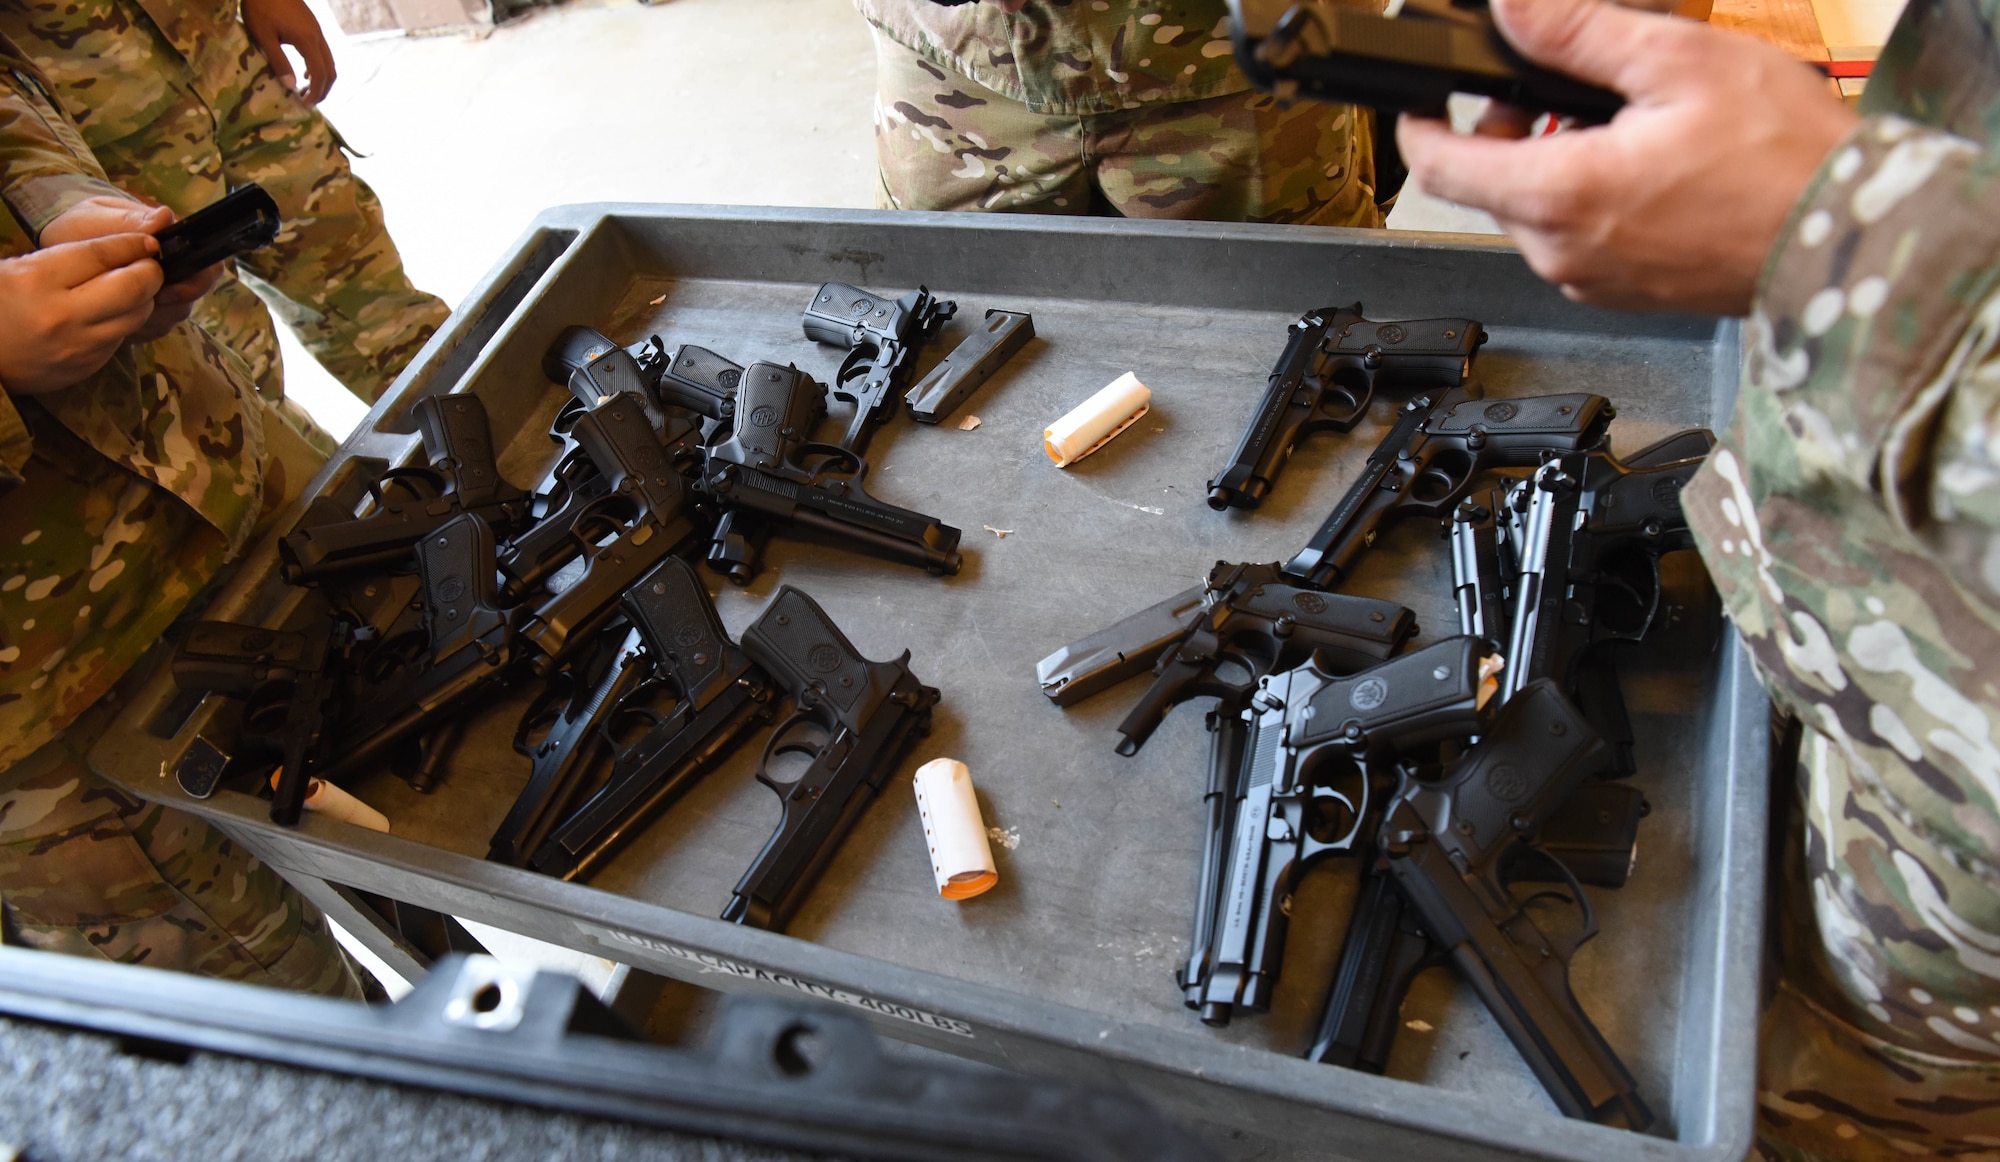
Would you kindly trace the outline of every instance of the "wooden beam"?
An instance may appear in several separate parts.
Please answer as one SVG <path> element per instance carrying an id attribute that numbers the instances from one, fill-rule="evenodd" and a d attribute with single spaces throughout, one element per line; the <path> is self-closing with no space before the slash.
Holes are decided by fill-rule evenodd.
<path id="1" fill-rule="evenodd" d="M 1715 26 L 1758 37 L 1803 60 L 1824 62 L 1829 56 L 1817 17 L 1809 0 L 1716 0 L 1708 23 Z"/>

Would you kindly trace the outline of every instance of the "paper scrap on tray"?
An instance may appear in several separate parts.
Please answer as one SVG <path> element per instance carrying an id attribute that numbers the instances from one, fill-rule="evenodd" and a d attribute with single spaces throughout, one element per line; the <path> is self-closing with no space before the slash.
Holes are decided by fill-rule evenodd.
<path id="1" fill-rule="evenodd" d="M 1018 828 L 1003 829 L 998 827 L 987 827 L 987 834 L 989 839 L 1000 844 L 1004 848 L 1010 851 L 1017 849 L 1021 841 L 1021 836 Z"/>
<path id="2" fill-rule="evenodd" d="M 1406 1027 L 1414 1031 L 1421 1033 L 1429 1033 L 1434 1031 L 1434 1026 L 1420 1019 L 1414 1019 L 1406 1022 Z"/>
<path id="3" fill-rule="evenodd" d="M 967 415 L 958 422 L 958 428 L 963 431 L 971 431 L 976 429 L 981 426 L 981 419 L 975 415 Z"/>
<path id="4" fill-rule="evenodd" d="M 1067 467 L 1100 448 L 1147 413 L 1150 408 L 1150 390 L 1128 371 L 1051 425 L 1044 432 L 1045 451 L 1058 468 Z"/>
<path id="5" fill-rule="evenodd" d="M 999 538 L 1003 539 L 1015 530 L 1009 529 L 1002 529 L 988 524 L 982 526 L 985 530 L 993 533 Z"/>
<path id="6" fill-rule="evenodd" d="M 653 299 L 649 300 L 649 305 L 654 306 L 658 306 L 663 304 L 667 296 L 664 293 Z"/>

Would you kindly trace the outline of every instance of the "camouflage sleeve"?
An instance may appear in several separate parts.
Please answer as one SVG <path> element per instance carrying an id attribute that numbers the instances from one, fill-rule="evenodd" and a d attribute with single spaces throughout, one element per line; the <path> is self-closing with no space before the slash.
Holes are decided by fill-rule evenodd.
<path id="1" fill-rule="evenodd" d="M 19 220 L 19 225 L 0 218 L 0 261 L 33 248 L 32 239 L 53 215 L 38 216 L 51 205 L 66 209 L 77 201 L 104 191 L 94 165 L 79 144 L 66 141 L 60 131 L 62 119 L 45 115 L 51 107 L 31 72 L 17 71 L 6 55 L 8 46 L 0 40 L 0 194 Z M 0 490 L 19 484 L 34 442 L 22 417 L 0 386 Z"/>
<path id="2" fill-rule="evenodd" d="M 1794 214 L 1765 269 L 1749 356 L 1775 386 L 1788 383 L 1815 406 L 1792 411 L 1793 422 L 1827 425 L 1812 445 L 1845 451 L 1844 471 L 1862 477 L 1854 483 L 1879 496 L 1893 525 L 1927 546 L 1957 584 L 1988 602 L 2000 599 L 2000 396 L 2000 214 L 2000 153 L 1896 117 L 1871 118 L 1829 158 Z"/>
<path id="3" fill-rule="evenodd" d="M 55 105 L 33 72 L 8 60 L 4 44 L 0 44 L 0 196 L 32 240 L 48 223 L 81 200 L 98 195 L 129 197 L 106 180 L 76 131 L 55 112 Z"/>
<path id="4" fill-rule="evenodd" d="M 22 416 L 5 393 L 4 387 L 0 387 L 0 493 L 20 483 L 33 447 L 32 436 Z"/>
<path id="5" fill-rule="evenodd" d="M 1794 800 L 1796 820 L 1772 909 L 1779 951 L 1762 1027 L 1758 1088 L 1761 1156 L 1785 1161 L 1976 1157 L 1991 1151 L 2000 1057 L 2000 708 L 2000 496 L 1994 495 L 1995 413 L 2000 404 L 2000 163 L 1991 147 L 1898 116 L 1869 117 L 1831 153 L 1778 237 L 1744 330 L 1743 372 L 1736 410 L 1706 468 L 1683 493 L 1686 515 L 1725 602 L 1773 695 L 1807 727 Z"/>

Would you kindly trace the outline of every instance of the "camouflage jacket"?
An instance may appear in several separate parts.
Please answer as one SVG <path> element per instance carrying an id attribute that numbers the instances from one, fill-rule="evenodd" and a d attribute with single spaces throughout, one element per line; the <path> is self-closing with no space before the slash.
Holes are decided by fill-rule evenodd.
<path id="1" fill-rule="evenodd" d="M 243 34 L 238 24 L 240 5 L 232 0 L 194 0 L 188 4 L 164 0 L 0 0 L 0 29 L 23 46 L 46 45 L 55 51 L 40 53 L 38 64 L 59 93 L 88 93 L 88 100 L 75 100 L 64 109 L 93 148 L 144 131 L 182 100 L 176 85 L 187 84 L 213 109 L 241 88 Z M 134 22 L 150 22 L 162 36 L 132 36 Z M 119 85 L 103 84 L 106 74 L 121 77 Z M 170 58 L 175 53 L 185 61 L 185 69 Z"/>
<path id="2" fill-rule="evenodd" d="M 1009 15 L 988 2 L 943 7 L 928 0 L 856 0 L 857 9 L 883 34 L 941 66 L 1043 114 L 1090 114 L 1150 104 L 1187 101 L 1241 92 L 1250 87 L 1233 57 L 1224 0 L 1117 0 L 1115 13 L 1111 0 L 1031 0 L 1019 13 Z"/>
<path id="3" fill-rule="evenodd" d="M 1988 1098 L 2000 1049 L 2000 650 L 2000 148 L 2000 60 L 1991 34 L 2000 0 L 1912 0 L 1869 84 L 1860 128 L 1829 157 L 1779 237 L 1746 324 L 1741 394 L 1729 431 L 1684 500 L 1706 560 L 1774 696 L 1809 726 L 1803 793 L 1809 915 L 1785 918 L 1813 932 L 1785 962 L 1784 977 L 1882 1061 L 1984 1063 Z"/>
<path id="4" fill-rule="evenodd" d="M 267 462 L 263 413 L 239 359 L 185 323 L 160 341 L 126 346 L 102 371 L 69 388 L 27 399 L 0 393 L 0 770 L 44 744 L 100 696 L 144 653 L 250 534 L 264 504 Z M 71 125 L 47 95 L 47 86 L 11 43 L 0 37 L 0 196 L 11 213 L 0 216 L 0 260 L 30 252 L 42 227 L 75 201 L 110 189 Z"/>

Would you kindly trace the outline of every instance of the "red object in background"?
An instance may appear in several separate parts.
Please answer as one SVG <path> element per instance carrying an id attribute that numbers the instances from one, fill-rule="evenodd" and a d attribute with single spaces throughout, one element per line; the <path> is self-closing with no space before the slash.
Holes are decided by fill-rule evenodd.
<path id="1" fill-rule="evenodd" d="M 1811 62 L 1828 77 L 1834 79 L 1851 79 L 1870 77 L 1874 60 L 1844 60 L 1832 61 Z"/>

